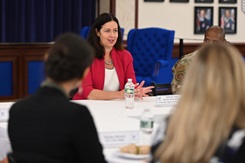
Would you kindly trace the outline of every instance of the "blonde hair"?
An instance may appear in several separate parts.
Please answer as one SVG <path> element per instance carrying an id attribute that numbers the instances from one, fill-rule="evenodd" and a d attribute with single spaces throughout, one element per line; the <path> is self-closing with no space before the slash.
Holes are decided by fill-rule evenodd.
<path id="1" fill-rule="evenodd" d="M 243 99 L 245 96 L 245 89 L 244 85 L 245 81 L 245 65 L 241 55 L 236 48 L 224 43 L 214 43 L 212 44 L 204 45 L 204 47 L 200 49 L 188 71 L 181 92 L 181 98 L 169 120 L 166 132 L 166 137 L 155 153 L 155 157 L 163 163 L 206 163 L 213 156 L 219 145 L 227 139 L 232 127 L 236 126 L 241 128 L 245 128 L 245 100 Z"/>

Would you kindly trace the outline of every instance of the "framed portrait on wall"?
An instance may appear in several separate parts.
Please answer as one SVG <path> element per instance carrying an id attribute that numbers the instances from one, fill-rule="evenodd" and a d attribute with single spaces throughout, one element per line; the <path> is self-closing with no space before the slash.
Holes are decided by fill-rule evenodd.
<path id="1" fill-rule="evenodd" d="M 195 0 L 195 3 L 213 3 L 213 0 Z"/>
<path id="2" fill-rule="evenodd" d="M 237 0 L 219 0 L 219 3 L 234 4 L 237 3 Z"/>
<path id="3" fill-rule="evenodd" d="M 179 3 L 185 2 L 189 2 L 189 0 L 170 0 L 170 2 Z"/>
<path id="4" fill-rule="evenodd" d="M 235 7 L 219 7 L 219 26 L 223 28 L 224 29 L 226 34 L 234 34 L 238 31 L 236 31 L 237 27 L 237 8 Z"/>
<path id="5" fill-rule="evenodd" d="M 207 29 L 211 26 L 213 25 L 213 7 L 195 7 L 194 10 L 194 34 L 204 34 Z"/>

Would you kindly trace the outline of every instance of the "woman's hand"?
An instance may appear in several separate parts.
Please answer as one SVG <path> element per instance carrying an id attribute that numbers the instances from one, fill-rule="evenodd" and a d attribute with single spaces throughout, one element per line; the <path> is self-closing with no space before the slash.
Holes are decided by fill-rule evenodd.
<path id="1" fill-rule="evenodd" d="M 135 84 L 135 97 L 138 98 L 143 99 L 143 97 L 145 97 L 150 96 L 146 93 L 152 92 L 152 88 L 154 88 L 154 86 L 143 87 L 143 86 L 145 82 L 146 81 L 142 81 L 139 85 L 139 83 Z"/>

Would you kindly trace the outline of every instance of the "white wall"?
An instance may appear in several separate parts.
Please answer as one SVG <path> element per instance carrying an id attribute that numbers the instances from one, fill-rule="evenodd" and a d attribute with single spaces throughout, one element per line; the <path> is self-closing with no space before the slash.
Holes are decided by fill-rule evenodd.
<path id="1" fill-rule="evenodd" d="M 110 0 L 99 0 L 100 2 L 99 1 L 100 5 L 99 11 L 100 13 L 98 14 L 106 13 L 104 12 L 109 13 L 110 11 Z"/>
<path id="2" fill-rule="evenodd" d="M 218 26 L 218 13 L 219 7 L 237 7 L 237 34 L 232 34 L 226 35 L 226 39 L 231 42 L 245 42 L 245 13 L 242 12 L 241 7 L 241 0 L 237 0 L 237 4 L 218 4 L 218 0 L 214 0 L 214 3 L 194 3 L 194 0 L 192 0 L 188 3 L 170 3 L 169 0 L 165 0 L 164 2 L 144 2 L 143 0 L 139 0 L 138 26 L 139 28 L 152 27 L 152 26 L 156 27 L 160 27 L 175 30 L 175 38 L 199 39 L 203 40 L 203 35 L 198 34 L 198 35 L 194 34 L 194 6 L 204 6 L 213 7 L 213 24 Z M 190 40 L 187 42 L 196 42 L 196 40 Z"/>
<path id="3" fill-rule="evenodd" d="M 193 39 L 195 40 L 185 40 L 185 42 L 200 42 L 194 39 L 204 39 L 202 34 L 194 35 L 194 6 L 202 6 L 213 7 L 213 25 L 218 25 L 218 13 L 219 7 L 237 7 L 237 34 L 227 34 L 226 37 L 227 40 L 234 43 L 245 42 L 245 13 L 242 12 L 241 7 L 241 0 L 237 0 L 237 4 L 218 4 L 218 0 L 214 0 L 214 3 L 194 3 L 194 0 L 192 0 L 188 3 L 170 3 L 169 0 L 165 0 L 164 2 L 144 2 L 144 0 L 139 0 L 138 28 L 153 27 L 160 27 L 168 29 L 172 29 L 175 30 L 175 38 L 183 38 Z M 176 39 L 175 42 L 179 41 Z"/>
<path id="4" fill-rule="evenodd" d="M 117 0 L 116 3 L 116 14 L 115 14 L 120 23 L 120 26 L 125 30 L 123 38 L 125 41 L 127 38 L 127 34 L 129 30 L 135 27 L 135 1 L 133 0 Z"/>

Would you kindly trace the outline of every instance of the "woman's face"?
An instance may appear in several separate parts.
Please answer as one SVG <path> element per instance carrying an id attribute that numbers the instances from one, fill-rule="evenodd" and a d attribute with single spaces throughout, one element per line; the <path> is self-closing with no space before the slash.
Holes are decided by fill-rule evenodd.
<path id="1" fill-rule="evenodd" d="M 97 31 L 97 36 L 100 37 L 100 42 L 103 47 L 107 49 L 111 49 L 116 43 L 118 38 L 118 26 L 116 22 L 115 21 L 112 21 L 105 23 L 100 30 L 101 31 Z"/>

